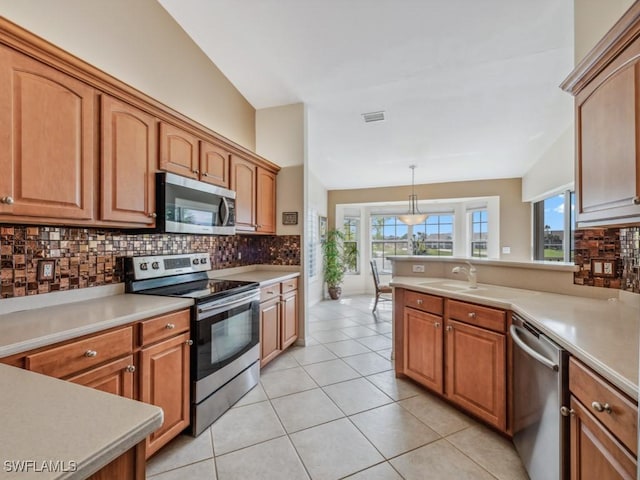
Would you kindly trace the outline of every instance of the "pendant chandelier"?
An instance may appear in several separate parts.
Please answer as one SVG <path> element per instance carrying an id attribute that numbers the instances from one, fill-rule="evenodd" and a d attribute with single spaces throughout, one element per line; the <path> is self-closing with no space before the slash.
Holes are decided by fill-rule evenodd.
<path id="1" fill-rule="evenodd" d="M 409 211 L 407 214 L 398 216 L 399 220 L 404 223 L 408 225 L 415 225 L 424 222 L 427 217 L 427 214 L 423 214 L 419 211 L 417 203 L 417 196 L 415 193 L 415 165 L 411 165 L 410 167 L 412 171 L 412 193 L 409 197 Z"/>

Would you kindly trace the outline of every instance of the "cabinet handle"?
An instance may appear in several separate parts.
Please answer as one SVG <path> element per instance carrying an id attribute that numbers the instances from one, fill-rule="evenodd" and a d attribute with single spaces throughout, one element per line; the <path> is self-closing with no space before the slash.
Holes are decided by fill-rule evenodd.
<path id="1" fill-rule="evenodd" d="M 640 196 L 637 196 L 633 198 L 633 204 L 636 205 L 640 205 Z"/>
<path id="2" fill-rule="evenodd" d="M 167 323 L 169 324 L 166 324 L 165 328 L 169 330 L 171 330 L 175 328 L 175 324 L 171 323 Z"/>
<path id="3" fill-rule="evenodd" d="M 10 196 L 5 196 L 0 199 L 0 203 L 4 203 L 5 204 L 10 205 L 14 203 L 14 199 Z"/>
<path id="4" fill-rule="evenodd" d="M 197 170 L 193 170 L 194 175 L 195 174 L 199 174 L 200 173 L 199 170 L 195 169 Z"/>
<path id="5" fill-rule="evenodd" d="M 287 284 L 287 288 L 292 288 L 295 286 L 293 284 L 289 284 L 288 286 Z"/>
<path id="6" fill-rule="evenodd" d="M 416 302 L 418 305 L 422 305 L 423 304 L 423 300 L 421 299 L 417 299 Z"/>
<path id="7" fill-rule="evenodd" d="M 440 322 L 435 322 L 434 325 L 435 328 L 439 328 L 440 326 Z"/>
<path id="8" fill-rule="evenodd" d="M 571 416 L 575 416 L 575 410 L 573 409 L 571 409 L 565 406 L 563 406 L 560 408 L 560 412 L 562 416 L 566 417 Z"/>
<path id="9" fill-rule="evenodd" d="M 152 218 L 156 218 L 157 216 L 158 215 L 154 212 L 151 213 L 150 214 L 149 212 L 148 217 Z"/>
<path id="10" fill-rule="evenodd" d="M 275 293 L 272 291 L 267 291 L 266 293 L 269 295 L 273 295 Z"/>
<path id="11" fill-rule="evenodd" d="M 129 373 L 134 373 L 136 371 L 136 367 L 133 365 L 129 365 L 124 369 Z"/>
<path id="12" fill-rule="evenodd" d="M 451 332 L 453 329 L 453 327 L 449 325 L 446 327 L 446 331 Z"/>
<path id="13" fill-rule="evenodd" d="M 202 175 L 202 176 L 207 177 L 209 177 L 209 174 L 207 172 L 203 172 Z"/>
<path id="14" fill-rule="evenodd" d="M 97 356 L 97 351 L 91 350 L 87 350 L 84 354 L 85 357 L 89 358 L 93 358 Z"/>
<path id="15" fill-rule="evenodd" d="M 611 407 L 608 403 L 604 403 L 604 405 L 597 401 L 593 401 L 591 405 L 593 409 L 597 411 L 598 412 L 605 412 L 611 415 L 612 411 Z"/>
<path id="16" fill-rule="evenodd" d="M 468 315 L 468 317 L 473 319 L 476 318 L 476 313 L 474 312 L 469 312 Z"/>
<path id="17" fill-rule="evenodd" d="M 193 344 L 193 340 L 189 339 L 190 340 L 185 341 L 185 344 L 189 346 L 192 346 Z"/>

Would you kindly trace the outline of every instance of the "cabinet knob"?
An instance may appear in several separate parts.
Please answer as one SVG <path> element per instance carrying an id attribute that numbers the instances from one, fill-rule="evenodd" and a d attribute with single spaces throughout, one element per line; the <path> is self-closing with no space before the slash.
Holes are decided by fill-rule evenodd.
<path id="1" fill-rule="evenodd" d="M 453 327 L 449 325 L 446 327 L 446 331 L 451 332 L 453 329 Z"/>
<path id="2" fill-rule="evenodd" d="M 202 176 L 207 177 L 209 177 L 209 174 L 207 172 L 203 172 L 202 175 Z"/>
<path id="3" fill-rule="evenodd" d="M 97 351 L 91 350 L 87 350 L 84 354 L 85 357 L 89 358 L 93 358 L 97 356 Z"/>
<path id="4" fill-rule="evenodd" d="M 125 367 L 126 372 L 130 373 L 134 373 L 136 371 L 136 367 L 133 365 L 127 365 L 126 369 Z"/>
<path id="5" fill-rule="evenodd" d="M 190 340 L 185 341 L 185 344 L 189 346 L 193 345 L 193 340 L 189 339 Z"/>
<path id="6" fill-rule="evenodd" d="M 575 410 L 573 409 L 571 409 L 565 406 L 560 407 L 560 411 L 561 415 L 566 417 L 575 415 Z"/>
<path id="7" fill-rule="evenodd" d="M 611 414 L 612 412 L 611 406 L 607 403 L 602 404 L 598 401 L 594 401 L 591 405 L 593 409 L 597 411 L 598 412 L 605 412 Z"/>
<path id="8" fill-rule="evenodd" d="M 158 215 L 154 212 L 151 213 L 150 214 L 149 212 L 148 217 L 152 218 L 156 218 L 157 216 Z"/>
<path id="9" fill-rule="evenodd" d="M 199 170 L 195 169 L 197 170 L 193 170 L 194 175 L 195 174 L 199 174 L 200 173 Z"/>
<path id="10" fill-rule="evenodd" d="M 435 322 L 434 325 L 435 328 L 439 328 L 440 326 L 440 322 Z"/>
<path id="11" fill-rule="evenodd" d="M 632 202 L 633 202 L 634 205 L 640 205 L 640 196 L 635 196 L 637 197 L 634 197 Z"/>
<path id="12" fill-rule="evenodd" d="M 165 328 L 169 330 L 171 330 L 175 328 L 175 324 L 171 323 L 167 323 L 169 324 L 166 324 Z"/>
<path id="13" fill-rule="evenodd" d="M 10 196 L 6 196 L 1 198 L 0 199 L 0 203 L 10 205 L 14 203 L 14 199 Z"/>
<path id="14" fill-rule="evenodd" d="M 276 292 L 270 291 L 265 292 L 269 295 L 272 295 Z"/>
<path id="15" fill-rule="evenodd" d="M 423 304 L 423 300 L 421 299 L 417 299 L 416 302 L 418 305 L 422 305 Z"/>
<path id="16" fill-rule="evenodd" d="M 476 318 L 476 313 L 474 312 L 469 312 L 468 315 L 468 317 L 473 319 Z"/>

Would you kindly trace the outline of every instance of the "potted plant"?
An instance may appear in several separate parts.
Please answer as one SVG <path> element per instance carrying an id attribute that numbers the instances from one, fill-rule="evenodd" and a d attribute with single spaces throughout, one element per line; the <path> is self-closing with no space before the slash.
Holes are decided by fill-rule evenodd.
<path id="1" fill-rule="evenodd" d="M 338 230 L 332 229 L 327 232 L 326 239 L 322 245 L 323 257 L 323 267 L 324 281 L 326 282 L 331 299 L 336 300 L 341 296 L 341 283 L 343 282 L 345 271 L 344 244 L 344 233 Z"/>

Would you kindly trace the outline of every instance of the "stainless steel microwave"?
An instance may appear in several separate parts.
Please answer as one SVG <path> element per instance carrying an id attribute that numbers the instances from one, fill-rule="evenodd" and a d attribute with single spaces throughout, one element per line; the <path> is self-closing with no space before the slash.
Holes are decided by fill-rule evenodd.
<path id="1" fill-rule="evenodd" d="M 231 235 L 235 234 L 235 201 L 236 193 L 230 190 L 170 173 L 160 172 L 156 174 L 156 206 L 157 212 L 156 231 L 163 233 L 183 233 Z"/>

